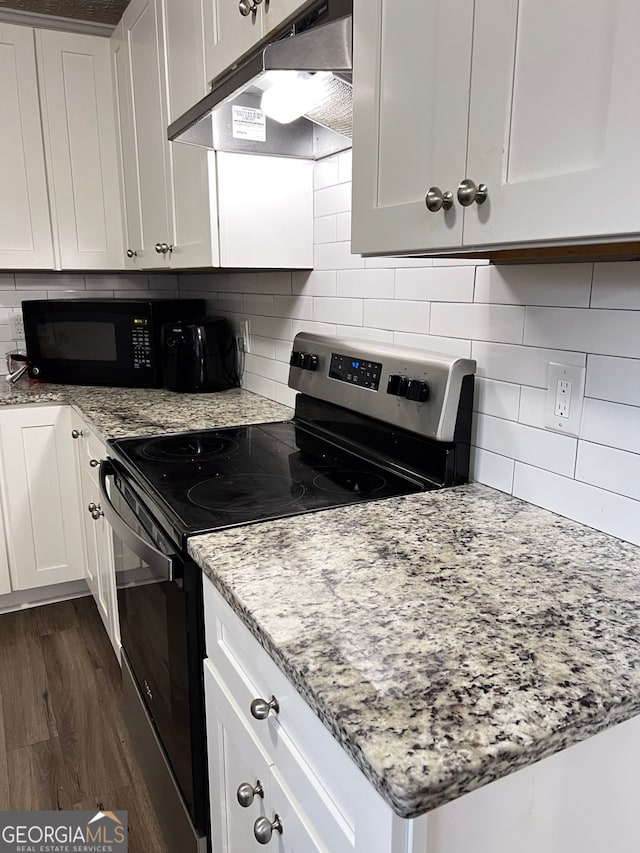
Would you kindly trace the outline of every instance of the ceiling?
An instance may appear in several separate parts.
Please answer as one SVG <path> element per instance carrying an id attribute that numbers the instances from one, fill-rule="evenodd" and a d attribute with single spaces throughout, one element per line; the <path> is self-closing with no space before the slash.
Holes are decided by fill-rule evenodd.
<path id="1" fill-rule="evenodd" d="M 120 19 L 124 10 L 128 4 L 129 0 L 0 0 L 0 10 L 9 9 L 86 21 L 98 23 L 115 25 Z"/>

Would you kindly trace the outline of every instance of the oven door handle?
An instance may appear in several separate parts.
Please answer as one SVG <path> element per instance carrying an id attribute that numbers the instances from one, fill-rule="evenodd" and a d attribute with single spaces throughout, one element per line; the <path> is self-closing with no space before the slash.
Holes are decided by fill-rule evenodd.
<path id="1" fill-rule="evenodd" d="M 129 549 L 148 565 L 156 576 L 161 576 L 172 582 L 174 578 L 174 558 L 166 555 L 154 547 L 129 526 L 123 518 L 118 513 L 109 496 L 106 481 L 109 476 L 113 476 L 118 472 L 112 459 L 103 459 L 100 463 L 100 481 L 101 507 L 105 517 L 115 533 Z"/>

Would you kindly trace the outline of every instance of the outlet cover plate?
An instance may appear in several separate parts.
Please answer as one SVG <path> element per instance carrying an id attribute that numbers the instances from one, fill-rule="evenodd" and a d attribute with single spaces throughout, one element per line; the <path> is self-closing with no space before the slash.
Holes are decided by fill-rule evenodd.
<path id="1" fill-rule="evenodd" d="M 547 392 L 545 406 L 545 424 L 548 429 L 576 437 L 580 434 L 584 396 L 585 376 L 585 368 L 573 365 L 568 365 L 550 362 L 548 366 L 548 375 Z"/>
<path id="2" fill-rule="evenodd" d="M 24 340 L 25 334 L 23 317 L 22 313 L 15 312 L 10 314 L 9 315 L 9 325 L 11 338 L 14 340 Z"/>

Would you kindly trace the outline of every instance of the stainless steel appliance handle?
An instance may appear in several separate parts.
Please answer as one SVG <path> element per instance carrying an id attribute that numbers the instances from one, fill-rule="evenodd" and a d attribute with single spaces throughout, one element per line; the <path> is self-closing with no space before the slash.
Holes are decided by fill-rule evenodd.
<path id="1" fill-rule="evenodd" d="M 100 482 L 101 506 L 105 517 L 115 533 L 122 541 L 126 545 L 158 575 L 162 574 L 170 581 L 174 580 L 174 559 L 155 548 L 127 524 L 117 511 L 108 494 L 106 482 L 109 476 L 113 476 L 117 473 L 114 462 L 108 458 L 100 462 Z"/>

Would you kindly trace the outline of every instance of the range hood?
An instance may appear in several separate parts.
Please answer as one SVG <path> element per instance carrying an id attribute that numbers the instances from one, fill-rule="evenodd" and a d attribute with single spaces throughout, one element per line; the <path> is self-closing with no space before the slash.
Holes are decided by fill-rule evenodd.
<path id="1" fill-rule="evenodd" d="M 303 12 L 260 43 L 255 50 L 215 79 L 208 94 L 168 127 L 168 138 L 172 141 L 194 144 L 216 150 L 280 155 L 316 159 L 351 147 L 352 0 L 323 0 Z"/>

